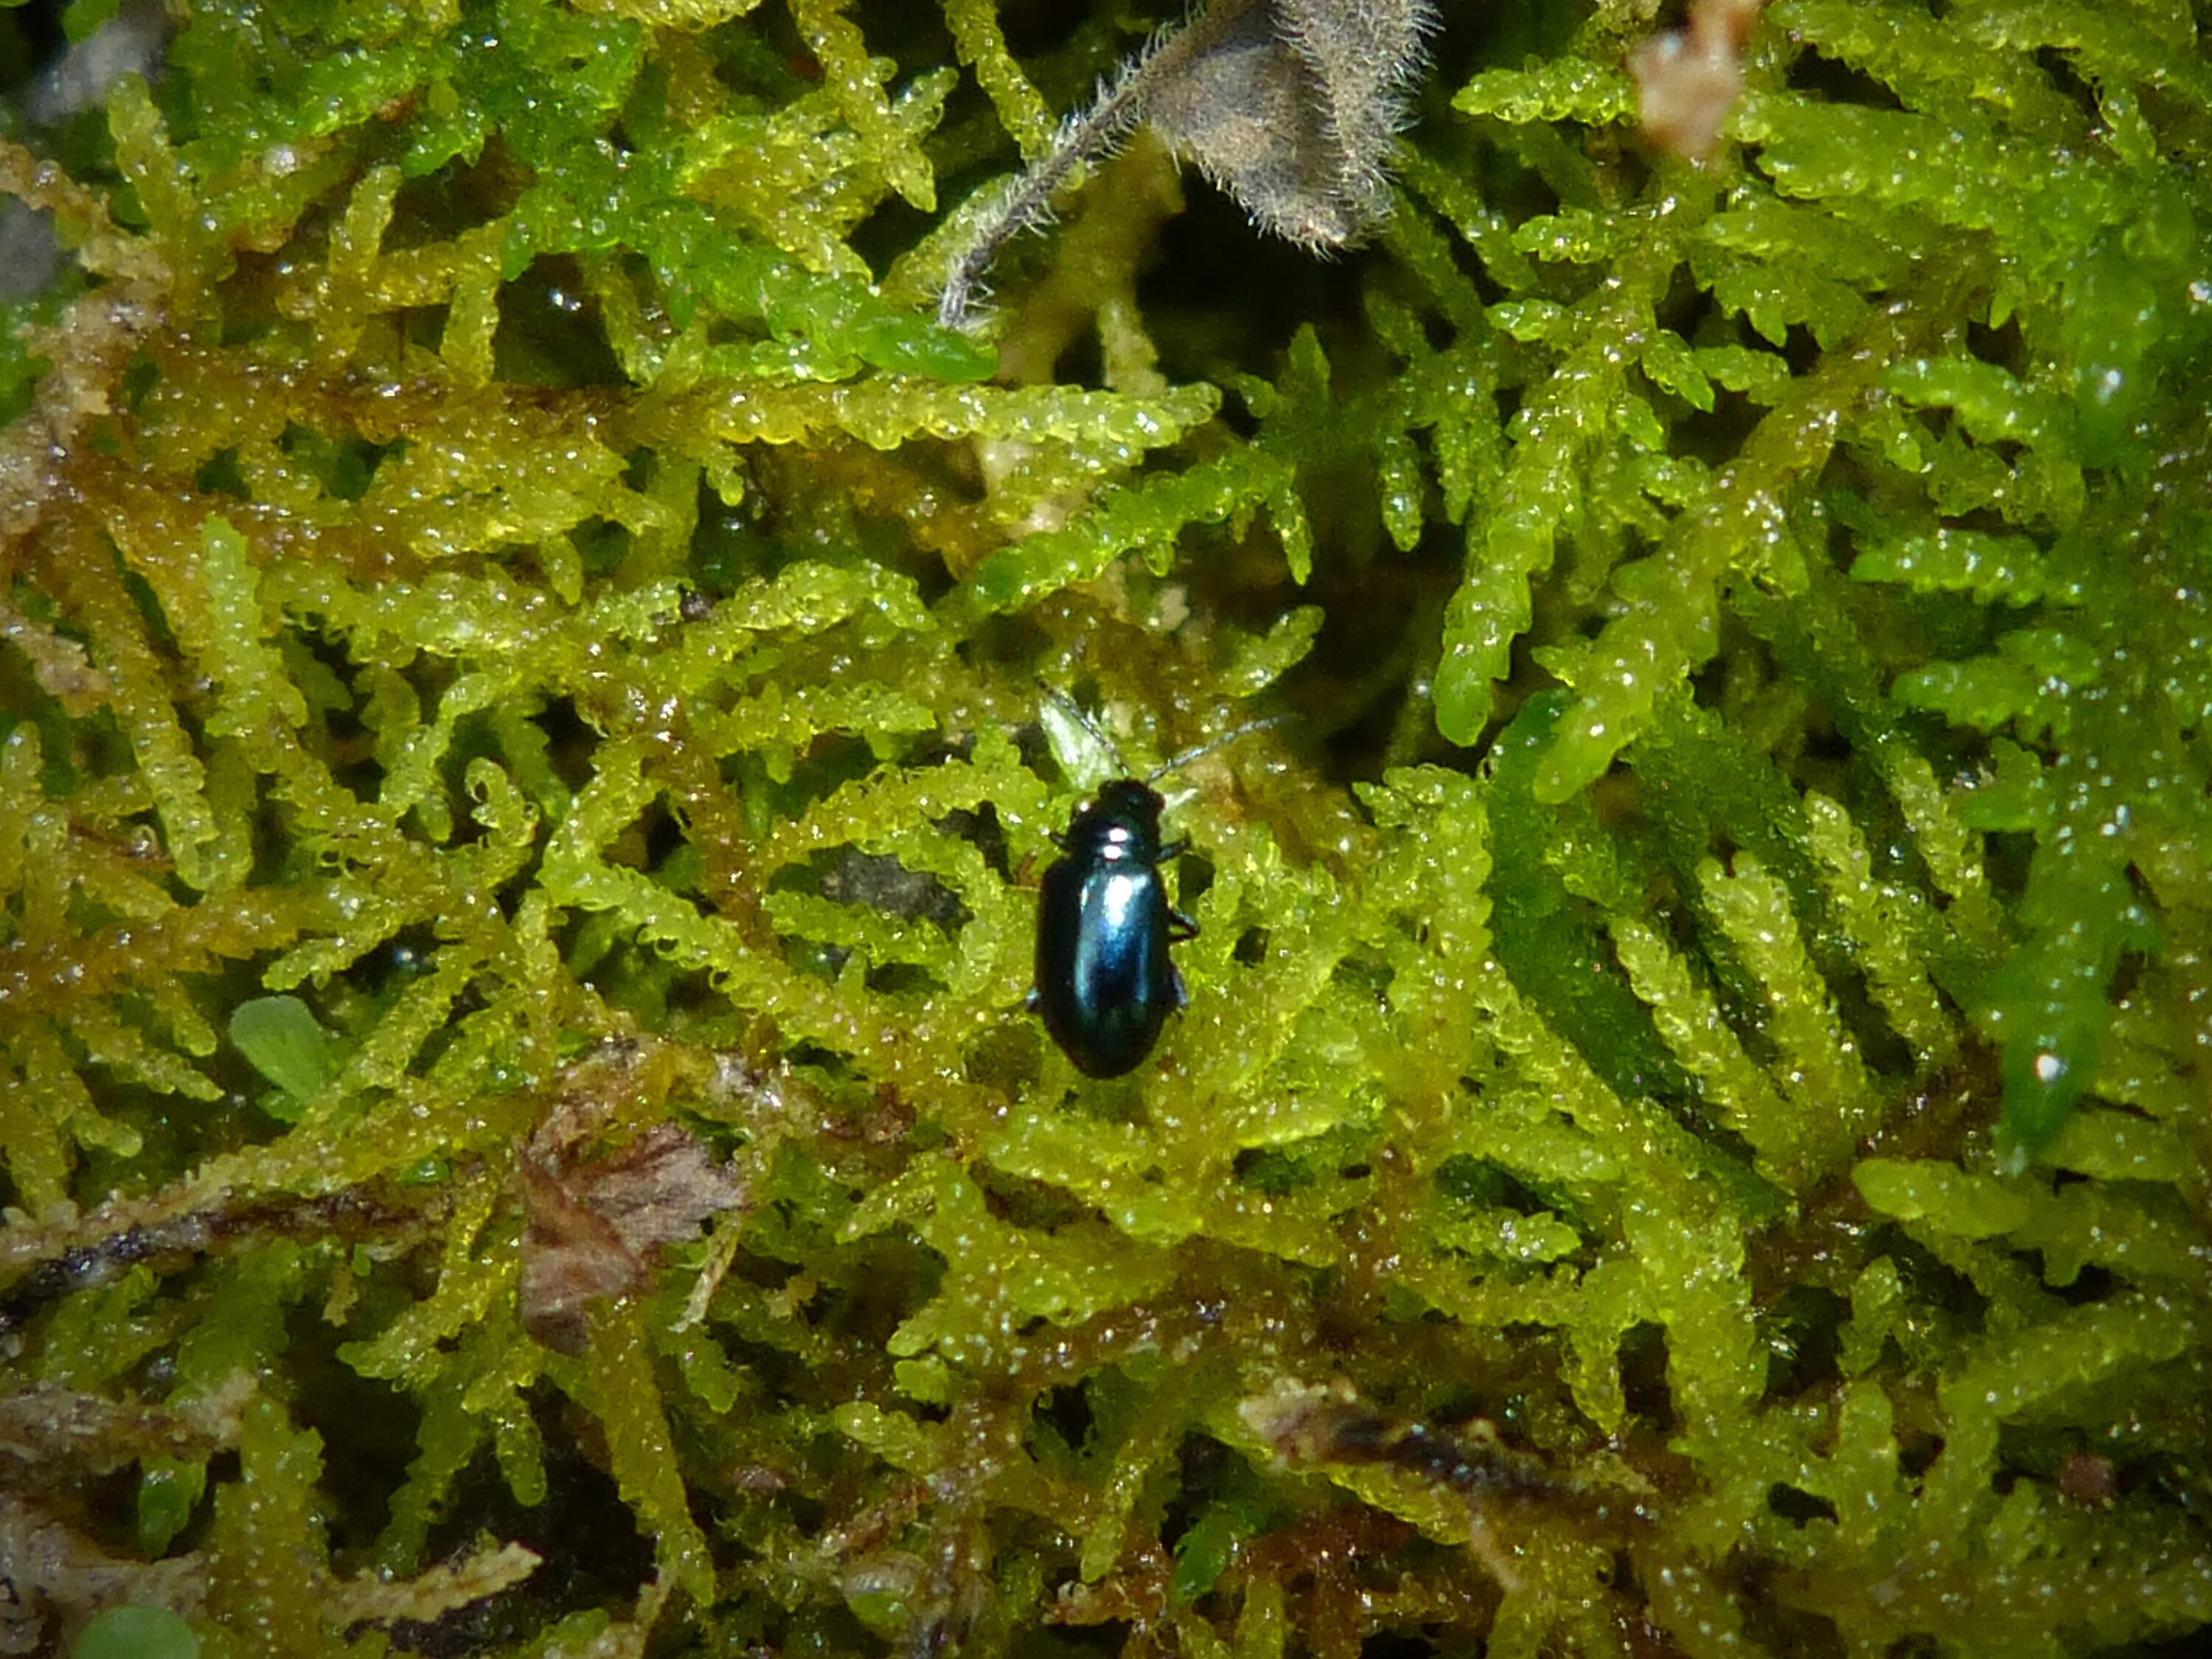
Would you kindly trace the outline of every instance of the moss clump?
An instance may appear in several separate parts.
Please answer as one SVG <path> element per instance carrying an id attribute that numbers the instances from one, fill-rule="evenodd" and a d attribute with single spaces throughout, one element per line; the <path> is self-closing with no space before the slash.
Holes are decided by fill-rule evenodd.
<path id="1" fill-rule="evenodd" d="M 1447 18 L 1382 241 L 1333 266 L 1270 248 L 1142 143 L 999 264 L 1000 312 L 973 337 L 930 320 L 981 192 L 1176 9 L 652 0 L 203 3 L 105 118 L 0 143 L 0 188 L 50 215 L 74 263 L 9 314 L 0 447 L 0 1167 L 4 1561 L 32 1640 L 110 1642 L 123 1605 L 204 1654 L 1153 1650 L 1343 1659 L 1378 1638 L 1447 1653 L 2087 1653 L 2212 1624 L 2207 1030 L 2212 911 L 2206 362 L 2212 80 L 2185 6 L 1779 3 L 1753 33 L 1721 152 L 1700 170 L 1639 145 L 1626 59 L 1651 9 L 1502 4 Z M 1037 870 L 1081 791 L 1039 734 L 1039 679 L 1097 708 L 1133 764 L 1228 730 L 1259 696 L 1304 718 L 1196 764 L 1173 807 L 1193 1002 L 1133 1078 L 1087 1083 L 1024 1016 Z M 693 1239 L 701 1193 L 741 1195 Z"/>

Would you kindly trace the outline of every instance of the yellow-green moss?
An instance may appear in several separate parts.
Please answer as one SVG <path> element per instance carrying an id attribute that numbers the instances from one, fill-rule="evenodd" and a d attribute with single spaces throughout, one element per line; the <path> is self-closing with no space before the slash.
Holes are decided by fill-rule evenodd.
<path id="1" fill-rule="evenodd" d="M 0 187 L 48 214 L 71 257 L 0 355 L 0 1376 L 15 1600 L 57 1642 L 110 1603 L 173 1608 L 212 1656 L 390 1651 L 1359 1655 L 1376 1638 L 1443 1654 L 2082 1654 L 2183 1638 L 2210 1624 L 2212 751 L 2206 374 L 2212 84 L 2190 9 L 2154 0 L 1953 7 L 1780 0 L 1754 32 L 1722 154 L 1701 169 L 1643 145 L 1626 59 L 1652 8 L 1495 3 L 1447 17 L 1380 241 L 1328 265 L 1263 244 L 1156 145 L 1135 142 L 995 269 L 999 309 L 973 337 L 930 320 L 977 197 L 1178 7 L 857 6 L 834 0 L 196 0 L 158 79 L 117 85 L 103 122 L 10 129 Z M 1085 1080 L 1024 1014 L 1039 872 L 1089 780 L 1053 761 L 1039 682 L 1091 708 L 1131 763 L 1180 752 L 1269 707 L 1297 713 L 1168 779 L 1190 1002 L 1132 1078 Z M 676 1120 L 744 1200 L 550 1348 L 529 1264 L 549 1225 L 526 1194 Z"/>

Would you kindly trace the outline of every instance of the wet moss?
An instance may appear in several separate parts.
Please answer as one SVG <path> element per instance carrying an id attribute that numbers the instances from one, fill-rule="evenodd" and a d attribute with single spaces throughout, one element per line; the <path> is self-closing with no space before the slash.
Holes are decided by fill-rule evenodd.
<path id="1" fill-rule="evenodd" d="M 1176 9 L 687 0 L 200 3 L 154 82 L 114 88 L 102 145 L 0 143 L 0 188 L 49 214 L 70 255 L 0 357 L 0 1426 L 16 1604 L 56 1642 L 118 1603 L 179 1613 L 208 1653 L 927 1652 L 2092 1652 L 2212 1624 L 2208 995 L 2207 72 L 2187 8 L 1776 3 L 1752 34 L 1720 151 L 1696 167 L 1639 142 L 1626 56 L 1649 8 L 1503 6 L 1445 22 L 1380 240 L 1330 265 L 1268 245 L 1139 142 L 999 263 L 997 309 L 972 336 L 931 320 L 974 191 L 1048 143 L 1052 116 Z M 1041 733 L 1039 681 L 1075 697 L 1131 759 L 1179 753 L 1265 709 L 1296 711 L 1174 781 L 1191 1002 L 1133 1078 L 1085 1080 L 1024 1014 L 1040 871 L 1087 783 Z M 546 1145 L 619 1153 L 673 1136 L 741 1200 L 549 1348 L 526 1259 Z M 571 1249 L 628 1249 L 572 1194 Z"/>

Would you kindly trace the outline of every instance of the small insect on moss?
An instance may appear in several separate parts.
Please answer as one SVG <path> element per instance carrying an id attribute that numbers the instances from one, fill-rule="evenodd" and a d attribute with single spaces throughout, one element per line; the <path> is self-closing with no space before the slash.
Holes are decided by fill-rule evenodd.
<path id="1" fill-rule="evenodd" d="M 1153 1048 L 1168 1014 L 1187 1006 L 1185 986 L 1169 954 L 1169 945 L 1196 936 L 1196 923 L 1170 904 L 1160 866 L 1185 851 L 1187 842 L 1163 842 L 1159 821 L 1166 803 L 1152 785 L 1164 775 L 1286 717 L 1252 721 L 1163 764 L 1142 781 L 1127 775 L 1107 782 L 1075 813 L 1065 835 L 1054 839 L 1066 855 L 1048 868 L 1042 879 L 1038 911 L 1034 985 L 1026 1005 L 1041 1016 L 1048 1032 L 1078 1069 L 1091 1078 L 1113 1079 L 1135 1069 Z M 1111 755 L 1114 745 L 1078 708 L 1054 693 L 1055 701 Z"/>

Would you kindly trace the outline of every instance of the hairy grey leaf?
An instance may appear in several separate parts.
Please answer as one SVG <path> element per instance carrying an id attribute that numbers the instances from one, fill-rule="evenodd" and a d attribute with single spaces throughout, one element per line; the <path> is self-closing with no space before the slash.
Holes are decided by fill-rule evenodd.
<path id="1" fill-rule="evenodd" d="M 1338 247 L 1357 241 L 1379 222 L 1389 208 L 1384 161 L 1402 112 L 1401 91 L 1418 64 L 1422 35 L 1433 17 L 1425 0 L 1392 0 L 1378 5 L 1354 0 L 1272 0 L 1244 9 L 1214 45 L 1147 100 L 1146 118 L 1242 204 L 1262 228 L 1308 247 Z"/>
<path id="2" fill-rule="evenodd" d="M 939 320 L 950 327 L 964 325 L 972 293 L 998 249 L 1014 234 L 1047 217 L 1053 196 L 1079 166 L 1105 151 L 1130 126 L 1148 122 L 1244 207 L 1261 228 L 1312 250 L 1349 246 L 1372 230 L 1389 209 L 1384 161 L 1403 114 L 1403 94 L 1419 68 L 1422 40 L 1434 21 L 1433 0 L 1214 0 L 1181 30 L 1156 41 L 1106 87 L 1091 106 L 1066 124 L 1052 150 L 988 204 L 950 271 L 939 304 Z"/>

